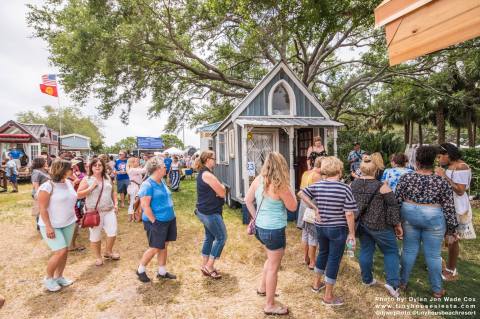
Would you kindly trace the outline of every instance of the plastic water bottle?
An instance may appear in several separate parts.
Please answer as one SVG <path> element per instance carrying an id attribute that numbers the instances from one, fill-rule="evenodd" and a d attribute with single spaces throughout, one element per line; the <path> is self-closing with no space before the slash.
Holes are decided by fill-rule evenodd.
<path id="1" fill-rule="evenodd" d="M 346 243 L 347 250 L 346 251 L 347 256 L 351 258 L 354 257 L 354 240 L 349 239 Z"/>

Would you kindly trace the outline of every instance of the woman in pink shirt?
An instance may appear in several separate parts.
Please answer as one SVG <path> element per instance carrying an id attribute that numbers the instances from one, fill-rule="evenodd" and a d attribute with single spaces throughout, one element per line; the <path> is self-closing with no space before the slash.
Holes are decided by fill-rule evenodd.
<path id="1" fill-rule="evenodd" d="M 127 189 L 127 192 L 130 198 L 128 212 L 129 218 L 129 222 L 134 221 L 134 203 L 141 184 L 143 180 L 143 176 L 146 172 L 145 168 L 140 167 L 139 159 L 135 157 L 130 157 L 127 162 L 126 170 L 129 177 L 130 183 Z"/>

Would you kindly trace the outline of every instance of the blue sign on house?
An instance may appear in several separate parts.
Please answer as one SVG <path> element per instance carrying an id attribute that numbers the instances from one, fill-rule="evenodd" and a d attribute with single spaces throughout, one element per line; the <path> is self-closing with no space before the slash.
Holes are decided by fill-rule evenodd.
<path id="1" fill-rule="evenodd" d="M 137 137 L 137 148 L 140 149 L 162 149 L 164 148 L 164 144 L 162 138 L 150 137 Z"/>

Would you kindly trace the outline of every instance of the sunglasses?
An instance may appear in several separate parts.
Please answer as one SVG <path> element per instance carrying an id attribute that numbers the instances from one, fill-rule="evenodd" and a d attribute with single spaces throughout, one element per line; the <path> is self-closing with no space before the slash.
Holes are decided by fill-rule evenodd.
<path id="1" fill-rule="evenodd" d="M 94 164 L 93 167 L 103 167 L 103 165 L 99 163 L 98 164 Z"/>

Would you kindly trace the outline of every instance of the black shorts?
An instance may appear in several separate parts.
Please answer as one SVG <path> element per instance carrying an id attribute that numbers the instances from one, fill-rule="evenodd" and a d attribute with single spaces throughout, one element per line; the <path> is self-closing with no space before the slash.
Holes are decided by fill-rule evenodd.
<path id="1" fill-rule="evenodd" d="M 177 236 L 176 217 L 173 220 L 166 222 L 156 220 L 153 224 L 149 221 L 143 221 L 145 231 L 148 239 L 149 247 L 154 248 L 161 249 L 165 249 L 165 242 L 175 241 Z"/>

